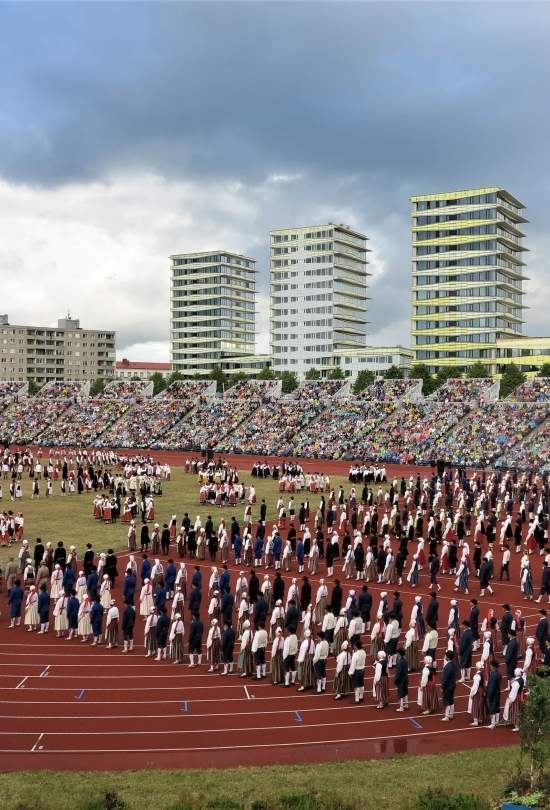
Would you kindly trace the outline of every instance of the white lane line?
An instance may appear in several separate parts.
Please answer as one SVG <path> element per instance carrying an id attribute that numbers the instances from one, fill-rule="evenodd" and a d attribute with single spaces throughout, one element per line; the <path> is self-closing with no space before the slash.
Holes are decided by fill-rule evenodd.
<path id="1" fill-rule="evenodd" d="M 34 752 L 38 750 L 42 750 L 43 746 L 39 745 L 42 740 L 44 736 L 44 733 L 41 733 L 38 738 L 37 740 L 31 749 L 31 752 Z"/>
<path id="2" fill-rule="evenodd" d="M 253 697 L 250 693 L 247 686 L 245 684 L 244 688 L 246 695 L 249 700 L 253 698 Z"/>
<path id="3" fill-rule="evenodd" d="M 265 726 L 244 726 L 246 727 L 222 728 L 213 728 L 161 730 L 145 730 L 129 731 L 125 730 L 105 731 L 49 731 L 48 736 L 77 736 L 81 737 L 94 736 L 101 736 L 105 737 L 116 736 L 167 735 L 196 734 L 210 734 L 233 733 L 241 731 L 265 731 Z M 331 727 L 373 724 L 388 722 L 395 722 L 426 719 L 422 714 L 417 716 L 379 717 L 367 719 L 358 718 L 354 720 L 335 722 L 331 722 Z M 327 727 L 325 723 L 319 723 L 303 725 L 298 725 L 293 722 L 291 725 L 270 726 L 270 730 L 310 729 Z M 10 731 L 10 736 L 27 736 L 30 732 L 16 732 Z M 463 712 L 455 712 L 455 716 L 469 714 L 464 710 Z M 44 734 L 41 734 L 36 744 L 37 745 Z M 433 715 L 437 718 L 442 715 Z M 293 715 L 294 711 L 288 713 Z M 424 733 L 432 733 L 428 731 Z"/>
<path id="4" fill-rule="evenodd" d="M 47 665 L 44 670 L 40 673 L 39 677 L 44 677 L 48 676 L 49 668 L 50 670 L 50 665 Z"/>
<path id="5" fill-rule="evenodd" d="M 24 688 L 24 685 L 27 680 L 28 680 L 29 676 L 25 676 L 17 685 L 17 686 L 13 688 L 17 689 Z M 8 677 L 10 676 L 6 676 L 4 677 Z"/>
<path id="6" fill-rule="evenodd" d="M 263 748 L 285 748 L 299 746 L 312 746 L 342 744 L 375 741 L 380 742 L 385 737 L 377 736 L 367 737 L 306 741 L 244 745 L 219 746 L 217 743 L 213 746 L 176 748 L 88 749 L 88 755 L 110 753 L 168 753 L 175 752 L 188 753 L 210 751 L 235 750 L 243 750 Z M 405 736 L 408 738 L 432 736 L 446 734 L 463 734 L 465 730 L 476 732 L 487 728 L 483 726 L 472 727 L 464 726 L 444 730 L 416 732 Z M 49 749 L 43 753 L 52 754 L 82 754 L 74 749 Z M 0 749 L 0 754 L 11 753 L 21 753 L 21 750 L 5 749 Z M 265 731 L 265 727 L 260 730 Z"/>

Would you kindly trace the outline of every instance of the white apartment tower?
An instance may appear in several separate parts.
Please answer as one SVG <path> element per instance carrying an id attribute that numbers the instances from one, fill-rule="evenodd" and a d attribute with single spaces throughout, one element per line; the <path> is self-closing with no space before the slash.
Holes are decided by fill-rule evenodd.
<path id="1" fill-rule="evenodd" d="M 249 257 L 221 250 L 208 252 L 171 255 L 171 355 L 172 369 L 185 375 L 208 374 L 212 368 L 217 367 L 229 373 L 239 371 L 253 372 L 255 364 L 253 360 L 255 345 L 255 261 Z"/>
<path id="2" fill-rule="evenodd" d="M 366 347 L 367 321 L 367 251 L 367 237 L 341 224 L 329 224 L 270 231 L 271 341 L 274 372 L 290 371 L 296 373 L 301 380 L 312 367 L 318 370 L 325 377 L 335 365 L 334 354 L 336 350 L 356 350 Z"/>

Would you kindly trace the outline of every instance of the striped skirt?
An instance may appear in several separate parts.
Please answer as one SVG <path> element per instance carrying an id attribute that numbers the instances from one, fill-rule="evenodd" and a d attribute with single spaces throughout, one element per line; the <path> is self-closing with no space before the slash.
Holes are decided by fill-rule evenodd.
<path id="1" fill-rule="evenodd" d="M 156 655 L 158 648 L 156 634 L 156 628 L 154 628 L 145 636 L 145 645 L 147 652 L 152 656 Z"/>
<path id="2" fill-rule="evenodd" d="M 428 711 L 435 712 L 439 711 L 439 697 L 435 683 L 431 682 L 422 691 L 422 711 Z"/>
<path id="3" fill-rule="evenodd" d="M 317 624 L 322 624 L 325 612 L 327 602 L 326 597 L 322 597 L 315 607 L 314 612 L 314 619 Z"/>
<path id="4" fill-rule="evenodd" d="M 207 652 L 207 659 L 212 667 L 217 667 L 221 660 L 221 646 L 220 639 L 214 638 L 210 647 Z"/>
<path id="5" fill-rule="evenodd" d="M 334 682 L 334 690 L 335 694 L 348 694 L 352 692 L 352 688 L 351 679 L 348 671 L 350 666 L 344 666 L 341 671 L 341 672 L 336 675 Z"/>
<path id="6" fill-rule="evenodd" d="M 418 668 L 418 641 L 413 641 L 410 646 L 405 649 L 405 655 L 409 670 L 410 671 L 416 671 Z"/>
<path id="7" fill-rule="evenodd" d="M 313 666 L 313 655 L 306 655 L 304 662 L 299 664 L 298 678 L 300 682 L 300 685 L 306 689 L 313 688 L 315 681 Z"/>
<path id="8" fill-rule="evenodd" d="M 486 723 L 488 716 L 485 691 L 482 689 L 478 689 L 477 693 L 469 701 L 468 710 L 472 717 L 482 723 Z"/>
<path id="9" fill-rule="evenodd" d="M 118 619 L 113 619 L 110 623 L 106 628 L 105 635 L 105 639 L 107 643 L 118 647 L 119 625 Z"/>
<path id="10" fill-rule="evenodd" d="M 373 696 L 378 704 L 383 704 L 385 707 L 389 702 L 389 694 L 388 677 L 386 676 L 381 678 L 374 686 L 373 691 Z"/>
<path id="11" fill-rule="evenodd" d="M 336 657 L 341 652 L 341 648 L 342 644 L 347 638 L 347 627 L 343 627 L 338 630 L 335 636 L 334 641 L 334 653 Z"/>
<path id="12" fill-rule="evenodd" d="M 170 655 L 171 659 L 175 662 L 182 663 L 184 654 L 183 643 L 183 638 L 181 634 L 176 634 L 173 640 L 170 645 Z"/>
<path id="13" fill-rule="evenodd" d="M 383 637 L 377 635 L 371 639 L 370 649 L 371 655 L 375 658 L 377 657 L 377 653 L 384 649 L 384 644 Z"/>
<path id="14" fill-rule="evenodd" d="M 247 647 L 239 653 L 237 665 L 240 672 L 246 675 L 251 675 L 253 671 L 253 660 L 252 653 L 250 647 Z"/>
<path id="15" fill-rule="evenodd" d="M 272 681 L 274 685 L 282 683 L 284 680 L 284 675 L 282 654 L 282 650 L 278 650 L 275 655 L 271 660 L 270 670 L 271 674 Z"/>

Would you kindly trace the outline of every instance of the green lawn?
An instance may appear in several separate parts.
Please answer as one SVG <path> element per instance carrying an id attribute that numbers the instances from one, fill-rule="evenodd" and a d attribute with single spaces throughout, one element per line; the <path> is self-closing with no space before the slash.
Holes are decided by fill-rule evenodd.
<path id="1" fill-rule="evenodd" d="M 113 773 L 52 772 L 0 774 L 0 800 L 3 810 L 97 810 L 104 807 L 116 808 L 116 804 L 105 804 L 105 793 L 115 792 L 128 810 L 151 808 L 158 810 L 213 808 L 220 810 L 250 810 L 253 806 L 274 809 L 291 807 L 339 809 L 384 808 L 391 810 L 413 810 L 417 794 L 433 786 L 477 795 L 491 801 L 498 801 L 507 782 L 516 770 L 519 748 L 509 747 L 431 756 L 398 758 L 391 760 L 363 762 L 340 762 L 334 764 L 216 770 L 144 771 Z M 317 794 L 321 801 L 315 804 L 285 802 L 285 797 L 307 796 Z"/>
<path id="2" fill-rule="evenodd" d="M 15 504 L 5 495 L 8 491 L 7 482 L 4 482 L 4 499 L 0 504 L 0 509 L 23 512 L 25 520 L 25 536 L 33 547 L 36 537 L 41 537 L 43 542 L 63 540 L 66 547 L 74 544 L 81 558 L 87 542 L 91 542 L 96 552 L 105 551 L 109 548 L 119 550 L 127 548 L 127 528 L 124 524 L 106 525 L 93 519 L 93 494 L 59 496 L 59 484 L 54 482 L 54 497 L 48 500 L 42 494 L 39 500 L 30 500 L 31 484 L 26 478 L 23 483 L 24 498 Z M 219 508 L 198 503 L 199 486 L 196 475 L 185 473 L 181 468 L 172 470 L 172 480 L 163 484 L 163 496 L 155 499 L 156 516 L 159 523 L 168 522 L 172 514 L 176 514 L 180 523 L 184 513 L 188 512 L 192 520 L 200 513 L 203 523 L 208 514 L 212 515 L 215 525 L 224 516 L 228 526 L 234 514 L 240 525 L 243 525 L 244 505 Z M 278 483 L 268 479 L 252 479 L 248 469 L 240 471 L 241 478 L 247 486 L 254 481 L 257 493 L 257 502 L 253 510 L 253 520 L 258 521 L 260 500 L 265 497 L 268 508 L 268 519 L 276 518 L 276 504 L 279 496 Z M 4 568 L 9 556 L 17 556 L 19 545 L 9 549 L 0 548 L 0 567 Z M 345 487 L 347 482 L 344 477 L 331 479 L 336 489 L 342 481 Z M 309 497 L 312 510 L 317 506 L 319 499 L 318 495 Z M 294 498 L 299 508 L 300 496 L 296 494 Z M 289 496 L 284 495 L 285 503 Z"/>

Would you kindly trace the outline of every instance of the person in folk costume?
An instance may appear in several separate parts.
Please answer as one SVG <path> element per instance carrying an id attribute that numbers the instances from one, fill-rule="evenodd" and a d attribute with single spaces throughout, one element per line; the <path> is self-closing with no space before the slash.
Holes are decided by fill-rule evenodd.
<path id="1" fill-rule="evenodd" d="M 155 657 L 157 653 L 157 640 L 156 635 L 157 613 L 155 607 L 151 607 L 149 614 L 146 619 L 144 634 L 144 645 L 146 652 L 144 657 Z"/>
<path id="2" fill-rule="evenodd" d="M 155 558 L 153 566 L 151 570 L 151 579 L 154 590 L 163 578 L 164 572 L 164 567 L 162 563 L 159 558 Z"/>
<path id="3" fill-rule="evenodd" d="M 154 605 L 153 590 L 152 584 L 149 578 L 145 578 L 143 585 L 140 592 L 140 614 L 146 621 L 148 616 L 149 616 Z"/>
<path id="4" fill-rule="evenodd" d="M 266 678 L 266 651 L 268 640 L 268 635 L 262 622 L 255 632 L 253 638 L 251 650 L 254 657 L 254 661 L 256 668 L 256 679 L 259 680 Z"/>
<path id="5" fill-rule="evenodd" d="M 441 676 L 442 701 L 444 708 L 444 715 L 442 720 L 447 722 L 453 719 L 454 715 L 454 707 L 455 695 L 458 671 L 455 661 L 455 652 L 452 650 L 447 650 L 445 654 L 445 662 Z"/>
<path id="6" fill-rule="evenodd" d="M 421 673 L 420 683 L 418 689 L 418 696 L 417 700 L 418 704 L 422 709 L 424 715 L 428 715 L 438 711 L 439 707 L 439 699 L 435 679 L 435 672 L 433 668 L 431 657 L 427 656 L 424 659 L 424 666 Z"/>
<path id="7" fill-rule="evenodd" d="M 69 553 L 67 557 L 66 567 L 72 568 L 75 575 L 77 575 L 78 571 L 78 562 L 76 548 L 74 545 L 71 545 L 69 549 Z"/>
<path id="8" fill-rule="evenodd" d="M 301 642 L 303 642 L 306 637 L 307 631 L 311 632 L 314 627 L 313 612 L 313 608 L 311 604 L 309 604 L 303 616 L 303 623 L 301 637 Z"/>
<path id="9" fill-rule="evenodd" d="M 397 694 L 400 704 L 396 711 L 399 712 L 404 712 L 408 707 L 408 675 L 409 669 L 405 649 L 401 646 L 397 651 L 397 661 L 394 679 L 394 683 L 397 689 Z"/>
<path id="10" fill-rule="evenodd" d="M 241 597 L 238 608 L 237 634 L 240 640 L 244 630 L 244 624 L 250 615 L 250 611 L 251 607 L 249 601 L 247 591 L 244 589 L 241 593 Z"/>
<path id="11" fill-rule="evenodd" d="M 366 652 L 362 649 L 361 642 L 359 641 L 352 655 L 349 668 L 349 674 L 354 692 L 354 703 L 357 704 L 364 700 L 364 674 L 366 663 Z"/>
<path id="12" fill-rule="evenodd" d="M 316 645 L 313 660 L 314 671 L 317 683 L 317 693 L 319 694 L 326 691 L 326 665 L 329 652 L 329 644 L 325 637 L 324 631 L 320 631 L 319 636 L 319 640 Z"/>
<path id="13" fill-rule="evenodd" d="M 448 629 L 455 629 L 455 635 L 457 639 L 460 637 L 460 632 L 459 609 L 458 604 L 456 599 L 451 599 L 450 604 L 450 608 L 447 625 Z"/>
<path id="14" fill-rule="evenodd" d="M 468 587 L 469 583 L 469 557 L 464 553 L 461 559 L 459 568 L 455 583 L 454 592 L 462 591 L 465 595 L 469 593 Z"/>
<path id="15" fill-rule="evenodd" d="M 253 636 L 249 619 L 245 619 L 242 626 L 242 633 L 240 643 L 240 650 L 238 658 L 238 668 L 241 673 L 241 677 L 251 677 L 253 669 L 252 640 Z"/>
<path id="16" fill-rule="evenodd" d="M 185 562 L 180 562 L 179 567 L 177 571 L 175 582 L 176 591 L 180 591 L 183 595 L 184 601 L 187 594 L 187 570 Z"/>
<path id="17" fill-rule="evenodd" d="M 128 548 L 130 552 L 135 552 L 137 547 L 136 540 L 136 534 L 135 521 L 131 519 L 130 523 L 127 536 L 128 540 Z"/>
<path id="18" fill-rule="evenodd" d="M 398 621 L 394 613 L 390 613 L 388 618 L 389 618 L 384 637 L 384 648 L 386 659 L 387 668 L 391 668 L 396 665 L 397 653 L 397 646 L 399 638 L 401 632 Z"/>
<path id="19" fill-rule="evenodd" d="M 80 603 L 78 615 L 78 634 L 81 638 L 81 642 L 83 643 L 87 642 L 89 637 L 92 633 L 92 629 L 91 625 L 90 616 L 92 608 L 92 601 L 89 595 L 85 592 L 84 596 Z"/>
<path id="20" fill-rule="evenodd" d="M 288 688 L 296 683 L 297 675 L 297 666 L 298 640 L 295 632 L 290 632 L 284 641 L 282 657 L 283 655 L 284 679 L 284 687 Z"/>
<path id="21" fill-rule="evenodd" d="M 352 692 L 352 685 L 349 673 L 349 669 L 351 662 L 351 654 L 349 650 L 349 646 L 348 641 L 343 641 L 339 652 L 336 659 L 336 668 L 334 684 L 335 700 L 340 700 L 344 696 Z"/>
<path id="22" fill-rule="evenodd" d="M 183 616 L 185 600 L 183 592 L 179 589 L 177 589 L 174 594 L 172 601 L 170 618 L 172 622 L 178 612 Z"/>
<path id="23" fill-rule="evenodd" d="M 210 620 L 215 619 L 219 622 L 220 618 L 220 604 L 219 591 L 215 590 L 212 594 L 208 608 L 208 615 Z"/>
<path id="24" fill-rule="evenodd" d="M 473 637 L 470 626 L 470 622 L 468 620 L 464 620 L 462 624 L 464 628 L 459 640 L 459 663 L 461 674 L 460 682 L 463 683 L 467 680 L 470 680 L 471 672 L 473 649 Z"/>
<path id="25" fill-rule="evenodd" d="M 59 638 L 63 636 L 64 631 L 68 629 L 67 610 L 68 596 L 64 594 L 58 598 L 54 607 L 53 614 L 55 618 L 54 625 L 56 632 L 56 636 Z"/>
<path id="26" fill-rule="evenodd" d="M 409 672 L 415 672 L 418 668 L 418 637 L 416 623 L 417 622 L 411 621 L 408 629 L 405 635 L 405 642 L 404 649 Z"/>
<path id="27" fill-rule="evenodd" d="M 56 564 L 52 573 L 51 578 L 50 592 L 52 600 L 57 600 L 62 594 L 63 590 L 62 586 L 63 574 L 60 564 Z"/>
<path id="28" fill-rule="evenodd" d="M 103 623 L 104 609 L 97 594 L 96 595 L 91 608 L 90 621 L 91 624 L 93 637 L 92 646 L 96 646 L 101 644 L 102 624 Z"/>
<path id="29" fill-rule="evenodd" d="M 519 652 L 518 657 L 521 658 L 524 656 L 526 648 L 525 635 L 525 619 L 522 615 L 521 609 L 517 609 L 514 613 L 514 616 L 512 624 L 512 629 L 515 630 L 518 643 Z"/>
<path id="30" fill-rule="evenodd" d="M 487 688 L 486 692 L 487 700 L 487 707 L 490 719 L 489 729 L 494 729 L 498 725 L 500 716 L 501 684 L 501 675 L 499 671 L 499 663 L 493 659 L 490 666 L 491 671 L 487 680 Z"/>
<path id="31" fill-rule="evenodd" d="M 376 708 L 382 709 L 389 704 L 389 693 L 387 669 L 387 657 L 385 651 L 379 651 L 376 662 L 374 665 L 373 696 L 377 703 Z"/>
<path id="32" fill-rule="evenodd" d="M 270 622 L 270 638 L 273 639 L 275 635 L 277 629 L 284 629 L 285 613 L 282 603 L 282 600 L 278 599 L 274 608 L 271 615 Z"/>
<path id="33" fill-rule="evenodd" d="M 76 596 L 81 604 L 87 594 L 87 580 L 83 570 L 80 569 L 78 577 L 75 583 Z"/>
<path id="34" fill-rule="evenodd" d="M 348 626 L 348 621 L 345 609 L 341 609 L 335 626 L 334 645 L 334 651 L 336 656 L 340 653 L 344 641 L 347 642 Z"/>
<path id="35" fill-rule="evenodd" d="M 524 700 L 525 681 L 521 668 L 516 668 L 514 672 L 514 677 L 511 683 L 510 688 L 503 712 L 503 719 L 507 725 L 511 725 L 514 732 L 519 732 L 520 711 Z"/>
<path id="36" fill-rule="evenodd" d="M 174 664 L 182 664 L 184 656 L 184 624 L 182 618 L 182 614 L 176 613 L 172 622 L 169 635 L 170 649 L 170 657 Z"/>
<path id="37" fill-rule="evenodd" d="M 316 595 L 314 617 L 315 623 L 319 625 L 322 624 L 324 618 L 328 595 L 328 589 L 323 578 L 320 578 L 319 585 Z"/>
<path id="38" fill-rule="evenodd" d="M 483 663 L 479 660 L 476 664 L 476 669 L 470 691 L 468 705 L 468 712 L 473 716 L 472 726 L 478 726 L 487 721 L 487 712 L 485 686 L 485 682 L 483 674 Z"/>
<path id="39" fill-rule="evenodd" d="M 409 572 L 407 576 L 407 580 L 413 588 L 417 588 L 419 581 L 419 573 L 420 567 L 419 558 L 418 554 L 414 554 L 411 566 Z"/>
<path id="40" fill-rule="evenodd" d="M 382 618 L 378 618 L 372 626 L 371 631 L 370 653 L 375 659 L 378 652 L 383 650 L 386 625 L 384 620 Z"/>
<path id="41" fill-rule="evenodd" d="M 109 609 L 111 601 L 111 583 L 108 574 L 104 574 L 102 580 L 100 588 L 100 600 L 105 610 Z"/>
<path id="42" fill-rule="evenodd" d="M 25 606 L 24 623 L 27 627 L 28 633 L 38 629 L 39 622 L 38 608 L 37 610 L 38 602 L 38 596 L 35 585 L 31 585 L 26 600 Z"/>
<path id="43" fill-rule="evenodd" d="M 480 661 L 483 665 L 484 669 L 484 678 L 487 683 L 490 673 L 490 663 L 493 657 L 493 647 L 491 634 L 489 631 L 485 631 L 483 635 L 483 641 Z"/>
<path id="44" fill-rule="evenodd" d="M 270 671 L 272 683 L 275 685 L 279 685 L 284 683 L 284 673 L 283 654 L 284 644 L 283 631 L 281 627 L 277 626 L 275 630 L 275 635 L 272 643 Z"/>
<path id="45" fill-rule="evenodd" d="M 315 650 L 315 644 L 311 636 L 312 634 L 310 629 L 307 629 L 304 634 L 304 639 L 301 644 L 298 655 L 299 675 L 300 686 L 298 691 L 304 691 L 307 689 L 312 689 L 314 685 L 313 659 Z"/>
<path id="46" fill-rule="evenodd" d="M 211 574 L 209 580 L 209 595 L 212 596 L 219 588 L 219 574 L 217 566 L 211 566 Z"/>
<path id="47" fill-rule="evenodd" d="M 47 591 L 47 586 L 45 581 L 40 586 L 38 597 L 37 608 L 40 621 L 40 629 L 38 630 L 38 634 L 43 634 L 49 631 L 49 615 L 51 603 L 51 599 L 50 595 Z"/>
<path id="48" fill-rule="evenodd" d="M 107 644 L 107 649 L 111 649 L 114 647 L 118 647 L 119 635 L 119 611 L 114 599 L 111 599 L 109 608 L 107 612 L 105 631 L 105 640 Z"/>
<path id="49" fill-rule="evenodd" d="M 523 599 L 526 600 L 532 601 L 534 597 L 533 582 L 532 572 L 531 567 L 529 563 L 523 567 L 521 573 L 521 591 L 523 595 Z"/>
<path id="50" fill-rule="evenodd" d="M 317 543 L 313 541 L 311 548 L 308 560 L 308 573 L 314 575 L 318 574 L 319 568 L 319 548 Z"/>
<path id="51" fill-rule="evenodd" d="M 237 579 L 235 586 L 235 602 L 237 605 L 240 604 L 243 594 L 246 594 L 248 590 L 248 584 L 247 580 L 245 576 L 245 572 L 241 570 Z"/>
<path id="52" fill-rule="evenodd" d="M 46 589 L 50 583 L 50 574 L 44 560 L 42 560 L 37 570 L 36 577 L 36 585 L 38 590 L 40 591 L 43 584 L 46 585 Z"/>
<path id="53" fill-rule="evenodd" d="M 325 608 L 325 613 L 321 629 L 325 633 L 325 637 L 329 645 L 330 652 L 332 652 L 334 648 L 334 637 L 336 621 L 332 607 L 328 604 Z"/>
<path id="54" fill-rule="evenodd" d="M 423 611 L 422 596 L 415 596 L 414 604 L 411 610 L 410 622 L 415 624 L 417 641 L 424 635 L 426 629 Z"/>
<path id="55" fill-rule="evenodd" d="M 355 559 L 353 549 L 350 544 L 345 554 L 343 566 L 343 572 L 346 578 L 346 579 L 350 579 L 356 574 Z"/>
<path id="56" fill-rule="evenodd" d="M 272 584 L 269 575 L 265 574 L 261 587 L 261 591 L 268 606 L 272 605 L 271 604 Z"/>

